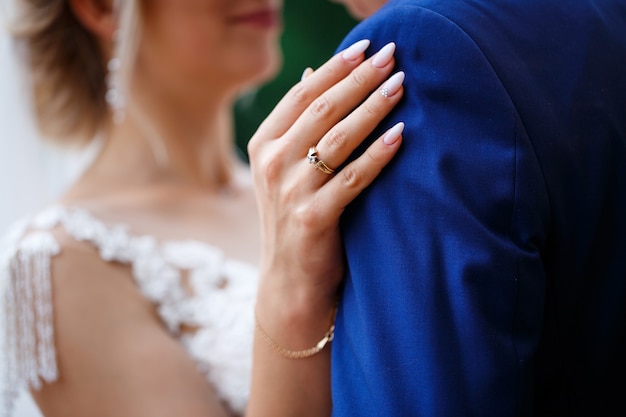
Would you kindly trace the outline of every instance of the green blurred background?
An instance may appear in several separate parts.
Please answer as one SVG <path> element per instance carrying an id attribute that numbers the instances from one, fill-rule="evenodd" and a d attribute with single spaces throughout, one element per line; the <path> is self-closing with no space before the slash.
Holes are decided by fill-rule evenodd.
<path id="1" fill-rule="evenodd" d="M 246 150 L 247 143 L 259 125 L 289 88 L 299 81 L 305 68 L 310 66 L 315 69 L 331 57 L 340 41 L 357 22 L 350 17 L 343 6 L 326 0 L 285 0 L 284 9 L 284 31 L 281 40 L 283 51 L 284 61 L 282 70 L 275 79 L 255 92 L 242 97 L 235 105 L 235 119 L 236 141 L 244 159 L 247 159 Z"/>

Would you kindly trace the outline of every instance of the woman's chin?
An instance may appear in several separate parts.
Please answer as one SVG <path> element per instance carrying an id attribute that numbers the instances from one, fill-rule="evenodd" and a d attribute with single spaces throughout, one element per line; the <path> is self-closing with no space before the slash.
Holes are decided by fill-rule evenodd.
<path id="1" fill-rule="evenodd" d="M 242 79 L 245 79 L 243 86 L 244 89 L 257 88 L 275 78 L 282 67 L 282 53 L 276 53 L 272 57 L 267 59 L 263 62 L 250 67 L 246 74 L 242 74 Z"/>

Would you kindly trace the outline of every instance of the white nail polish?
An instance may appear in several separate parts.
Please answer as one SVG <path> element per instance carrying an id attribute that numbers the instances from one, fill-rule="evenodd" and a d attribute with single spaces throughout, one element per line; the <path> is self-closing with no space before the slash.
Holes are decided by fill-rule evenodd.
<path id="1" fill-rule="evenodd" d="M 380 91 L 382 95 L 386 98 L 390 97 L 397 93 L 402 85 L 405 78 L 405 74 L 402 70 L 388 79 L 382 87 Z"/>
<path id="2" fill-rule="evenodd" d="M 403 122 L 400 122 L 395 125 L 387 132 L 383 138 L 383 142 L 387 145 L 391 145 L 397 142 L 401 135 L 403 131 L 405 126 Z"/>
<path id="3" fill-rule="evenodd" d="M 396 46 L 394 42 L 390 42 L 378 51 L 372 60 L 372 64 L 374 67 L 381 68 L 387 65 L 391 60 L 395 51 Z"/>
<path id="4" fill-rule="evenodd" d="M 355 43 L 343 51 L 342 55 L 343 59 L 348 61 L 352 61 L 358 58 L 370 45 L 370 40 L 365 39 Z"/>
<path id="5" fill-rule="evenodd" d="M 310 75 L 314 72 L 311 67 L 306 67 L 301 76 L 301 81 L 308 77 Z"/>

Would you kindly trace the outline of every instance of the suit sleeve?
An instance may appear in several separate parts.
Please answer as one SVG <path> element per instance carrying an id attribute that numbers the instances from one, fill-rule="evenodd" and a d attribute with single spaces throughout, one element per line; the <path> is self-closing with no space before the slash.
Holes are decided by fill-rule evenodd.
<path id="1" fill-rule="evenodd" d="M 375 137 L 398 120 L 406 123 L 402 151 L 371 187 L 348 208 L 342 221 L 348 268 L 333 349 L 333 400 L 335 416 L 501 416 L 524 415 L 532 405 L 532 382 L 529 373 L 541 333 L 546 282 L 542 256 L 549 219 L 549 204 L 539 164 L 509 95 L 481 49 L 457 24 L 432 11 L 415 6 L 390 6 L 360 25 L 345 39 L 343 47 L 364 37 L 372 40 L 372 52 L 391 40 L 397 42 L 397 68 L 406 72 L 404 100 L 371 137 Z"/>

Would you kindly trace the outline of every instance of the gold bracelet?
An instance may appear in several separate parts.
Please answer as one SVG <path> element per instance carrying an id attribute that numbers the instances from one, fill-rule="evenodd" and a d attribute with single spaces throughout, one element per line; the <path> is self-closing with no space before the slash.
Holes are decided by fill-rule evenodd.
<path id="1" fill-rule="evenodd" d="M 334 339 L 335 324 L 333 323 L 322 339 L 314 347 L 297 351 L 289 350 L 277 344 L 266 332 L 261 325 L 255 313 L 256 327 L 263 339 L 275 352 L 288 359 L 301 359 L 310 357 L 318 353 L 324 349 L 324 347 Z"/>

